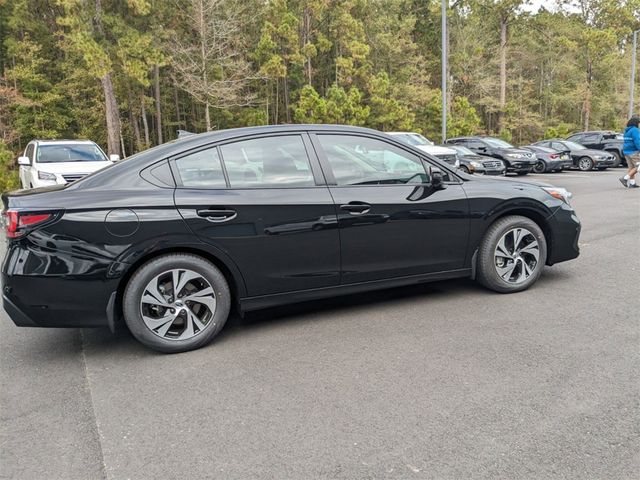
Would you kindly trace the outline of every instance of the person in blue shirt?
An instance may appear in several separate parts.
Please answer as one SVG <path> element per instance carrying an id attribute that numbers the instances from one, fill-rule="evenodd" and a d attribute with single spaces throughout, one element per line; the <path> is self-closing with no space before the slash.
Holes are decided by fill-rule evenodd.
<path id="1" fill-rule="evenodd" d="M 640 131 L 639 127 L 640 121 L 640 117 L 634 115 L 628 122 L 624 134 L 624 139 L 623 152 L 626 158 L 629 171 L 624 177 L 620 178 L 620 182 L 626 187 L 631 188 L 639 188 L 634 179 L 640 165 Z"/>

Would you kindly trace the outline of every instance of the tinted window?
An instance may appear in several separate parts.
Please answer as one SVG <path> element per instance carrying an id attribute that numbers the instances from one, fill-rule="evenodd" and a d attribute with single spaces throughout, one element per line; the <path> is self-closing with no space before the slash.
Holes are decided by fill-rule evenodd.
<path id="1" fill-rule="evenodd" d="M 420 158 L 390 144 L 379 140 L 365 137 L 344 135 L 318 135 L 319 141 L 327 158 L 338 185 L 398 184 L 412 184 L 427 183 L 428 179 L 424 166 Z"/>
<path id="2" fill-rule="evenodd" d="M 585 134 L 582 141 L 577 143 L 598 143 L 600 140 L 600 134 Z"/>
<path id="3" fill-rule="evenodd" d="M 483 142 L 476 140 L 468 139 L 470 140 L 466 140 L 464 144 L 469 148 L 472 149 L 486 148 L 486 146 Z"/>
<path id="4" fill-rule="evenodd" d="M 54 145 L 40 145 L 37 150 L 37 163 L 77 162 L 88 161 L 107 161 L 107 158 L 97 145 L 85 144 L 58 144 Z"/>
<path id="5" fill-rule="evenodd" d="M 31 144 L 26 148 L 25 155 L 25 156 L 29 158 L 32 162 L 33 160 L 33 156 L 34 146 L 35 145 Z"/>
<path id="6" fill-rule="evenodd" d="M 290 135 L 254 139 L 237 142 L 221 146 L 222 157 L 228 174 L 231 187 L 301 187 L 314 186 L 315 182 L 305 147 L 302 138 L 298 135 Z"/>
<path id="7" fill-rule="evenodd" d="M 582 134 L 575 134 L 573 135 L 568 137 L 568 140 L 579 143 L 582 141 Z"/>
<path id="8" fill-rule="evenodd" d="M 225 188 L 226 184 L 219 156 L 216 148 L 211 148 L 182 157 L 175 161 L 183 186 L 194 188 Z"/>

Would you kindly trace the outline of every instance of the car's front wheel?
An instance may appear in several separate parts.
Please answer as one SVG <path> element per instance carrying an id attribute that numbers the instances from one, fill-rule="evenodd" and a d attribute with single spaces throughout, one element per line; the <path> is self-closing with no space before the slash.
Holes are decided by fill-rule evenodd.
<path id="1" fill-rule="evenodd" d="M 504 217 L 498 220 L 488 229 L 479 248 L 477 262 L 477 278 L 480 283 L 489 289 L 502 293 L 510 293 L 525 290 L 535 283 L 539 277 L 546 262 L 547 250 L 546 240 L 543 231 L 534 221 L 526 217 L 516 215 Z"/>
<path id="2" fill-rule="evenodd" d="M 217 267 L 204 258 L 190 254 L 166 254 L 153 259 L 141 266 L 133 275 L 127 285 L 123 299 L 123 310 L 125 321 L 132 334 L 143 344 L 153 349 L 168 353 L 174 353 L 196 349 L 210 342 L 220 331 L 226 322 L 231 306 L 230 291 L 226 279 Z"/>
<path id="3" fill-rule="evenodd" d="M 593 160 L 589 157 L 581 157 L 578 162 L 578 166 L 579 170 L 584 171 L 588 171 L 593 169 L 594 165 L 594 164 Z"/>

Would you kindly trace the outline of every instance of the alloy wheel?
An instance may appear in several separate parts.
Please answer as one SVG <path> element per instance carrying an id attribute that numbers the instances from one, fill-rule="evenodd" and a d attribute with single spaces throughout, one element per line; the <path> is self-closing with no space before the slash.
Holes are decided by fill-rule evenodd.
<path id="1" fill-rule="evenodd" d="M 584 157 L 579 160 L 579 169 L 583 171 L 591 170 L 592 166 L 592 161 L 588 157 Z"/>
<path id="2" fill-rule="evenodd" d="M 545 166 L 544 162 L 540 161 L 539 161 L 534 165 L 533 169 L 535 173 L 544 173 L 546 169 Z"/>
<path id="3" fill-rule="evenodd" d="M 173 269 L 155 276 L 145 287 L 140 303 L 140 311 L 145 325 L 155 334 L 164 339 L 173 340 L 187 340 L 199 334 L 211 325 L 215 325 L 213 320 L 216 309 L 216 297 L 213 289 L 208 280 L 198 273 L 187 269 Z"/>
<path id="4" fill-rule="evenodd" d="M 540 250 L 538 242 L 532 232 L 524 228 L 518 227 L 508 231 L 502 236 L 495 249 L 494 255 L 496 271 L 501 278 L 509 283 L 516 284 L 520 284 L 526 281 L 535 271 L 538 266 L 540 254 Z"/>

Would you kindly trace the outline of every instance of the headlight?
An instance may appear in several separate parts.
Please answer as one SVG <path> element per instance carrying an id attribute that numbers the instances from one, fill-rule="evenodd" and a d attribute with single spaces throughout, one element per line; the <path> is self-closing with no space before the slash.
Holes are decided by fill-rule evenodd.
<path id="1" fill-rule="evenodd" d="M 570 200 L 573 194 L 564 188 L 556 187 L 540 187 L 544 190 L 550 195 L 555 198 L 563 201 L 568 205 L 570 205 Z"/>
<path id="2" fill-rule="evenodd" d="M 41 180 L 56 181 L 56 177 L 55 174 L 45 172 L 41 171 L 38 171 L 38 178 Z"/>
<path id="3" fill-rule="evenodd" d="M 476 168 L 482 168 L 483 166 L 480 162 L 474 161 L 470 161 L 470 165 Z"/>
<path id="4" fill-rule="evenodd" d="M 511 153 L 506 155 L 507 157 L 512 158 L 519 159 L 523 157 L 523 156 L 524 155 L 515 153 Z"/>

